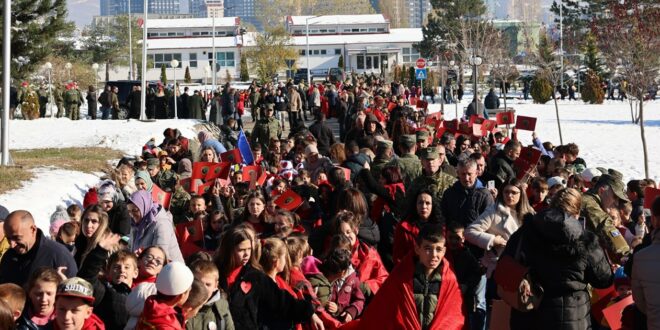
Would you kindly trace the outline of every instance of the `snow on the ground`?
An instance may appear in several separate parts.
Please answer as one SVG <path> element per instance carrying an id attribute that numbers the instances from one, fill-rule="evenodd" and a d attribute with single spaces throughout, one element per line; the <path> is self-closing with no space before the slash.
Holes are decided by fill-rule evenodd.
<path id="1" fill-rule="evenodd" d="M 59 169 L 52 167 L 37 168 L 33 170 L 34 176 L 30 181 L 24 183 L 23 187 L 0 196 L 0 204 L 10 212 L 16 210 L 22 209 L 30 211 L 35 219 L 38 227 L 48 236 L 49 223 L 51 214 L 55 211 L 57 206 L 68 206 L 72 204 L 77 204 L 81 205 L 84 195 L 90 187 L 98 183 L 99 177 L 96 175 L 73 171 Z"/>
<path id="2" fill-rule="evenodd" d="M 601 105 L 589 105 L 579 101 L 559 101 L 559 113 L 564 144 L 575 142 L 580 147 L 580 155 L 586 162 L 589 167 L 615 168 L 624 174 L 624 180 L 644 178 L 644 169 L 642 145 L 639 126 L 631 123 L 630 104 L 626 101 L 608 101 Z M 541 141 L 551 141 L 555 146 L 560 144 L 554 105 L 552 101 L 542 105 L 520 100 L 507 100 L 507 106 L 515 109 L 517 115 L 523 115 L 537 118 L 536 130 Z M 645 131 L 649 160 L 649 174 L 652 179 L 660 182 L 660 100 L 644 103 Z M 531 131 L 519 131 L 519 138 L 525 144 L 531 144 Z M 455 118 L 455 104 L 445 105 L 445 116 L 449 119 Z M 465 99 L 458 107 L 459 117 L 468 103 Z M 440 105 L 431 105 L 430 112 L 439 111 Z M 500 106 L 505 106 L 500 99 Z"/>

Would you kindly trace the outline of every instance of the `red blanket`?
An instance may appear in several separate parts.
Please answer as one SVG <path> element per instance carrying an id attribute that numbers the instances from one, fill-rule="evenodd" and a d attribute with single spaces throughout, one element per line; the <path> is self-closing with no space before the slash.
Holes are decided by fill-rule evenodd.
<path id="1" fill-rule="evenodd" d="M 395 268 L 365 311 L 360 319 L 344 325 L 341 329 L 398 329 L 404 329 L 408 330 L 421 329 L 413 295 L 412 281 L 414 269 L 413 255 L 411 253 Z M 455 330 L 462 330 L 465 320 L 465 316 L 462 309 L 462 298 L 455 274 L 451 269 L 447 260 L 443 260 L 441 267 L 442 277 L 441 288 L 438 297 L 438 302 L 430 329 Z"/>

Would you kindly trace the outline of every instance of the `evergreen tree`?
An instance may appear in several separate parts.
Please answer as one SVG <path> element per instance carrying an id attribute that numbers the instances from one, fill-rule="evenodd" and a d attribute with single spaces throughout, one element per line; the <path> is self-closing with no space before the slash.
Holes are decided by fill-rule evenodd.
<path id="1" fill-rule="evenodd" d="M 73 23 L 65 20 L 67 15 L 66 0 L 13 0 L 11 11 L 11 63 L 11 77 L 18 80 L 24 79 L 40 68 L 44 60 L 52 51 L 52 47 L 60 36 L 65 36 L 74 30 Z M 5 43 L 4 36 L 0 36 L 0 44 Z M 4 3 L 0 3 L 0 10 L 4 10 Z"/>
<path id="2" fill-rule="evenodd" d="M 604 99 L 604 92 L 601 85 L 601 81 L 598 75 L 593 71 L 589 69 L 586 74 L 586 80 L 581 92 L 581 96 L 585 103 L 596 104 L 602 104 Z"/>
<path id="3" fill-rule="evenodd" d="M 458 1 L 430 0 L 431 4 L 433 8 L 427 17 L 427 24 L 422 27 L 423 40 L 413 46 L 420 51 L 421 56 L 427 58 L 432 57 L 437 54 L 450 50 L 450 44 L 456 44 L 456 39 L 461 37 L 461 21 L 467 21 L 486 14 L 486 7 L 483 0 L 462 0 Z"/>
<path id="4" fill-rule="evenodd" d="M 247 60 L 245 56 L 241 56 L 240 65 L 240 80 L 243 81 L 249 81 L 249 73 L 248 69 Z"/>
<path id="5" fill-rule="evenodd" d="M 593 34 L 589 33 L 585 39 L 585 44 L 583 50 L 585 57 L 585 61 L 584 59 L 585 66 L 598 76 L 599 80 L 604 79 L 604 64 L 600 56 L 596 38 Z"/>
<path id="6" fill-rule="evenodd" d="M 537 46 L 538 50 L 537 53 L 538 61 L 541 67 L 545 68 L 552 64 L 555 60 L 554 51 L 554 46 L 552 42 L 549 38 L 545 30 L 543 28 L 539 33 L 539 41 Z"/>
<path id="7" fill-rule="evenodd" d="M 161 66 L 161 70 L 160 81 L 161 81 L 163 85 L 167 85 L 167 81 L 166 68 L 164 64 Z"/>
<path id="8" fill-rule="evenodd" d="M 343 70 L 344 68 L 344 59 L 343 54 L 341 55 L 340 56 L 338 60 L 338 67 Z"/>
<path id="9" fill-rule="evenodd" d="M 191 83 L 192 81 L 192 80 L 189 68 L 190 67 L 186 66 L 184 77 L 184 82 L 187 83 Z"/>

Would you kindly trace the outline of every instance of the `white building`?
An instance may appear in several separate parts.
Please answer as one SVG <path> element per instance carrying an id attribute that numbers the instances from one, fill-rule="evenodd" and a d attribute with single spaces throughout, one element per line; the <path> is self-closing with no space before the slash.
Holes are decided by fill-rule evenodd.
<path id="1" fill-rule="evenodd" d="M 392 65 L 413 64 L 420 54 L 413 48 L 413 44 L 422 40 L 421 29 L 390 29 L 389 20 L 380 15 L 311 16 L 288 16 L 286 22 L 286 28 L 292 36 L 292 45 L 297 49 L 299 56 L 295 64 L 299 68 L 311 68 L 312 72 L 326 71 L 331 68 L 337 68 L 339 57 L 343 55 L 346 72 L 353 71 L 359 73 L 379 73 L 383 70 L 388 70 Z M 223 79 L 228 71 L 232 77 L 239 77 L 241 48 L 254 46 L 255 33 L 240 34 L 240 19 L 236 17 L 215 18 L 215 38 L 212 37 L 213 18 L 203 18 L 168 20 L 151 20 L 147 21 L 148 33 L 148 54 L 153 65 L 147 70 L 147 80 L 159 80 L 162 65 L 167 68 L 167 75 L 170 79 L 174 75 L 168 63 L 174 58 L 180 61 L 180 68 L 177 72 L 177 79 L 182 79 L 185 68 L 189 67 L 191 78 L 196 81 L 211 80 L 205 69 L 211 63 L 213 41 L 215 40 L 217 78 Z M 309 27 L 309 37 L 306 36 L 306 22 Z M 309 56 L 306 55 L 309 43 Z"/>

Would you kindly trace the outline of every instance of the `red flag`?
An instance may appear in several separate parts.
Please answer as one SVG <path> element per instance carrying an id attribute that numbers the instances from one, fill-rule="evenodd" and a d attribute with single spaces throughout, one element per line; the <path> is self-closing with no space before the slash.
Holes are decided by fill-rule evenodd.
<path id="1" fill-rule="evenodd" d="M 196 193 L 200 196 L 204 195 L 208 190 L 212 188 L 215 183 L 214 181 L 209 181 L 197 187 Z"/>
<path id="2" fill-rule="evenodd" d="M 535 129 L 537 118 L 531 117 L 522 116 L 518 116 L 516 120 L 516 127 L 517 129 L 530 131 L 535 131 Z"/>
<path id="3" fill-rule="evenodd" d="M 205 181 L 209 181 L 218 178 L 226 179 L 229 175 L 231 164 L 230 162 L 221 162 L 219 163 L 214 163 L 210 168 L 205 178 Z"/>
<path id="4" fill-rule="evenodd" d="M 541 151 L 535 148 L 531 147 L 523 147 L 522 149 L 521 147 L 521 152 L 519 158 L 521 158 L 533 165 L 536 165 L 540 159 L 542 155 Z"/>
<path id="5" fill-rule="evenodd" d="M 179 237 L 179 240 L 183 242 L 195 242 L 200 241 L 204 239 L 203 226 L 202 220 L 196 219 L 192 221 L 187 221 L 176 225 L 176 229 L 177 237 Z"/>
<path id="6" fill-rule="evenodd" d="M 617 296 L 617 293 L 614 285 L 612 285 L 605 289 L 594 289 L 593 292 L 591 312 L 592 316 L 597 320 L 602 320 L 604 316 L 603 311 L 609 304 L 613 298 Z"/>
<path id="7" fill-rule="evenodd" d="M 481 123 L 482 127 L 482 130 L 485 132 L 491 132 L 497 128 L 497 122 L 492 120 L 485 120 Z"/>
<path id="8" fill-rule="evenodd" d="M 292 190 L 290 188 L 273 201 L 277 206 L 288 211 L 292 212 L 303 203 L 302 198 Z"/>
<path id="9" fill-rule="evenodd" d="M 436 130 L 435 137 L 439 139 L 441 138 L 444 133 L 445 133 L 446 129 L 445 127 L 438 127 Z"/>
<path id="10" fill-rule="evenodd" d="M 621 319 L 624 309 L 629 305 L 634 303 L 632 295 L 629 296 L 620 301 L 613 304 L 603 310 L 604 316 L 608 324 L 610 329 L 614 330 L 618 330 L 622 329 L 622 323 Z"/>
<path id="11" fill-rule="evenodd" d="M 479 137 L 483 136 L 483 134 L 482 125 L 476 123 L 472 125 L 472 134 L 477 137 Z"/>
<path id="12" fill-rule="evenodd" d="M 657 189 L 649 186 L 645 188 L 644 193 L 644 204 L 643 208 L 647 209 L 651 209 L 651 207 L 653 203 L 658 196 L 660 196 L 660 189 Z"/>
<path id="13" fill-rule="evenodd" d="M 469 122 L 469 126 L 471 126 L 475 124 L 482 124 L 486 119 L 482 117 L 476 115 L 472 115 L 470 118 Z"/>
<path id="14" fill-rule="evenodd" d="M 205 179 L 207 175 L 211 169 L 212 166 L 214 166 L 214 163 L 208 162 L 195 162 L 193 163 L 191 179 L 193 180 L 198 179 Z"/>
<path id="15" fill-rule="evenodd" d="M 397 106 L 397 104 L 393 102 L 389 102 L 387 107 L 388 111 L 392 112 L 391 111 Z"/>
<path id="16" fill-rule="evenodd" d="M 497 113 L 496 118 L 497 124 L 500 125 L 504 125 L 513 124 L 514 122 L 515 117 L 513 112 L 511 111 L 504 111 L 506 112 L 501 112 Z"/>
<path id="17" fill-rule="evenodd" d="M 418 99 L 414 97 L 411 97 L 409 100 L 409 104 L 412 105 L 416 105 L 417 103 L 417 101 Z"/>
<path id="18" fill-rule="evenodd" d="M 416 103 L 416 108 L 422 109 L 426 109 L 428 106 L 428 102 L 423 100 L 418 100 Z"/>
<path id="19" fill-rule="evenodd" d="M 443 125 L 446 129 L 448 131 L 453 133 L 459 130 L 459 123 L 457 119 L 455 119 L 450 121 L 445 120 L 443 123 Z"/>
<path id="20" fill-rule="evenodd" d="M 532 167 L 532 165 L 527 161 L 521 157 L 520 157 L 513 162 L 513 167 L 516 172 L 517 179 L 522 179 L 529 171 Z"/>
<path id="21" fill-rule="evenodd" d="M 472 129 L 467 122 L 462 122 L 464 123 L 460 123 L 458 133 L 467 135 L 471 135 L 472 133 Z"/>
<path id="22" fill-rule="evenodd" d="M 221 154 L 220 155 L 221 161 L 224 162 L 228 162 L 232 164 L 238 164 L 242 163 L 242 157 L 239 149 L 234 149 Z"/>
<path id="23" fill-rule="evenodd" d="M 257 165 L 250 165 L 252 166 L 247 166 L 243 167 L 242 172 L 242 178 L 243 182 L 249 182 L 250 184 L 250 188 L 248 189 L 255 189 L 256 187 L 257 181 L 259 178 L 261 174 L 261 167 Z"/>
<path id="24" fill-rule="evenodd" d="M 155 201 L 166 209 L 169 209 L 170 204 L 171 194 L 164 191 L 161 188 L 154 184 L 152 188 L 152 197 L 154 201 Z"/>

